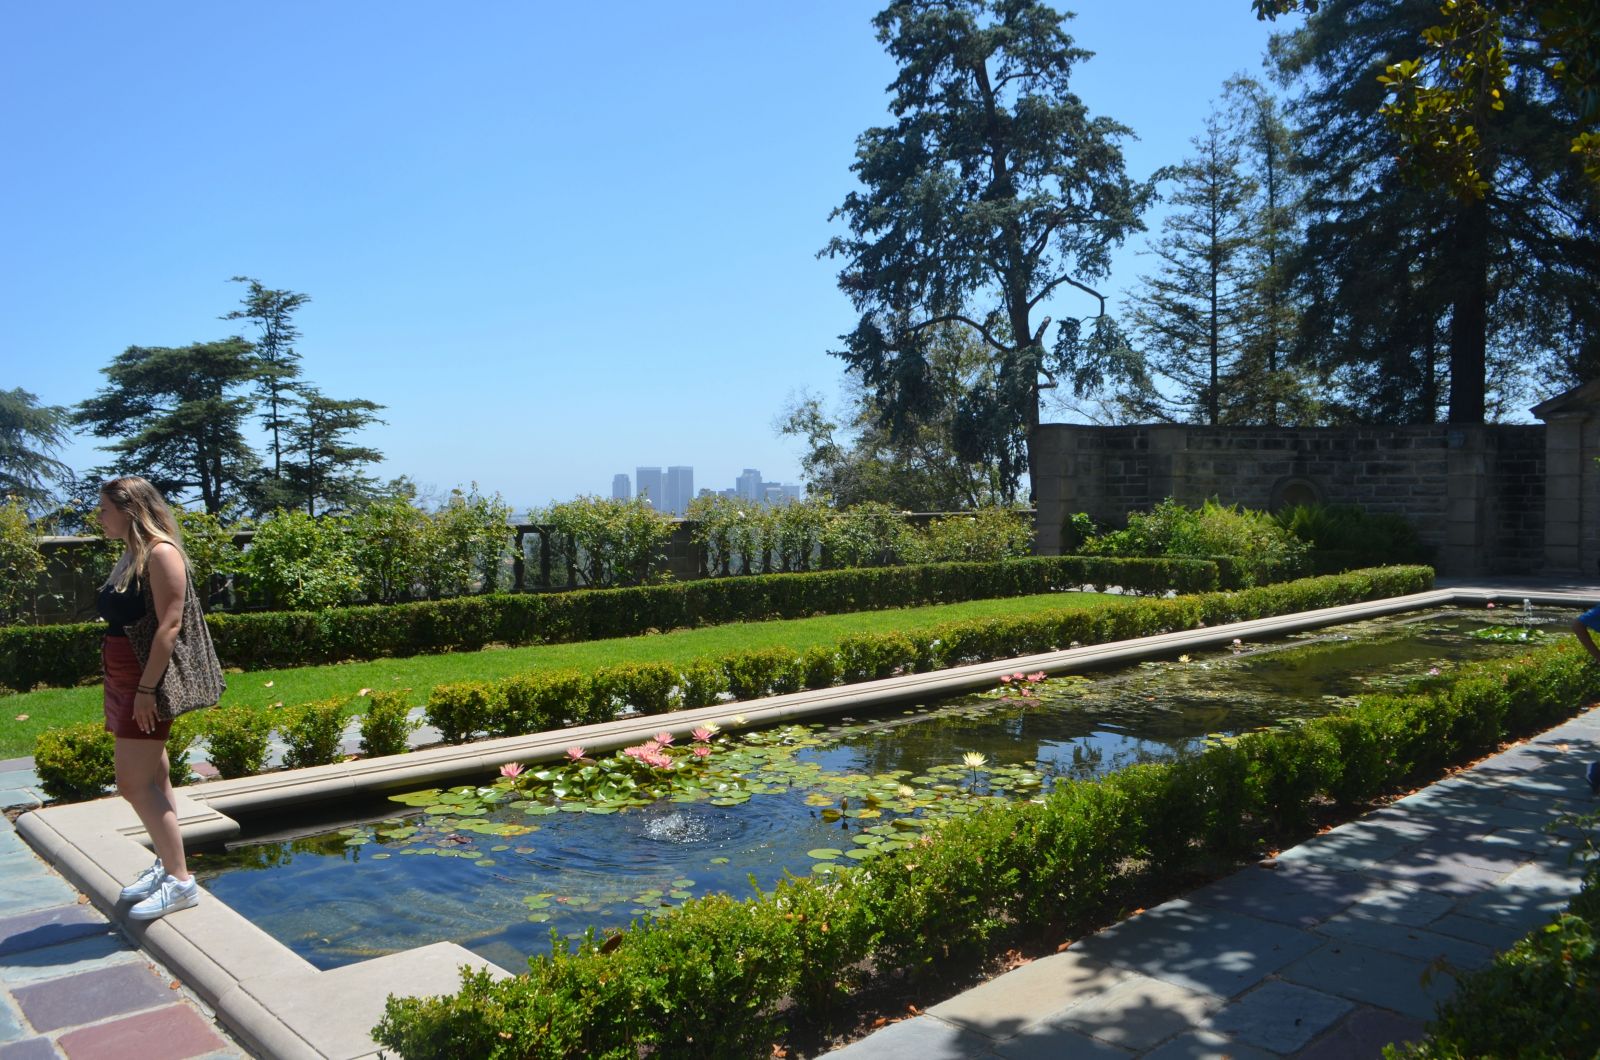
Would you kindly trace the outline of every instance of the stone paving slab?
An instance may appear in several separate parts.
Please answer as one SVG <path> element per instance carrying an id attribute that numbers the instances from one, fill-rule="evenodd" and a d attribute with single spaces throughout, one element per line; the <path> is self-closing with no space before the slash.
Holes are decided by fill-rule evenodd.
<path id="1" fill-rule="evenodd" d="M 1425 962 L 1445 961 L 1452 966 L 1463 969 L 1473 969 L 1488 963 L 1494 952 L 1490 948 L 1451 936 L 1440 934 L 1415 926 L 1400 925 L 1346 913 L 1330 919 L 1316 928 L 1317 933 L 1333 939 L 1343 940 Z"/>
<path id="2" fill-rule="evenodd" d="M 1274 979 L 1266 982 L 1224 1007 L 1204 1021 L 1203 1028 L 1227 1034 L 1232 1040 L 1273 1053 L 1285 1054 L 1295 1052 L 1354 1011 L 1355 1003 L 1319 991 Z"/>
<path id="3" fill-rule="evenodd" d="M 1316 864 L 1278 862 L 1274 867 L 1251 867 L 1200 888 L 1186 896 L 1188 900 L 1220 910 L 1227 910 L 1299 927 L 1311 927 L 1338 913 L 1353 903 L 1382 888 L 1370 879 L 1352 872 L 1338 871 Z"/>
<path id="4" fill-rule="evenodd" d="M 163 1060 L 183 1060 L 217 1053 L 226 1048 L 228 1043 L 190 1007 L 180 1004 L 170 1004 L 154 1010 L 65 1033 L 57 1039 L 57 1044 L 70 1060 L 127 1060 L 140 1057 L 159 1057 Z"/>
<path id="5" fill-rule="evenodd" d="M 1285 967 L 1280 974 L 1285 980 L 1351 1000 L 1388 1008 L 1418 1019 L 1430 1018 L 1438 1002 L 1453 993 L 1454 979 L 1441 968 L 1427 962 L 1343 940 L 1333 940 Z"/>
<path id="6" fill-rule="evenodd" d="M 1058 1011 L 1100 995 L 1131 977 L 1133 973 L 1090 959 L 1075 948 L 1031 962 L 927 1009 L 930 1015 L 997 1040 L 1014 1036 L 1044 1012 Z"/>
<path id="7" fill-rule="evenodd" d="M 1321 940 L 1306 931 L 1275 922 L 1216 909 L 1179 899 L 1154 908 L 1085 939 L 1074 945 L 1083 955 L 1198 991 L 1229 997 L 1239 994 L 1283 966 L 1317 948 Z"/>
<path id="8" fill-rule="evenodd" d="M 0 1046 L 0 1060 L 61 1060 L 62 1054 L 57 1051 L 50 1040 L 42 1037 L 34 1037 L 10 1044 Z"/>
<path id="9" fill-rule="evenodd" d="M 973 1057 L 990 1055 L 991 1040 L 985 1036 L 960 1028 L 928 1015 L 923 1015 L 882 1028 L 870 1037 L 829 1054 L 839 1060 L 858 1060 L 867 1056 L 874 1060 L 969 1060 Z M 1055 1056 L 1066 1057 L 1071 1053 L 1057 1052 Z"/>
<path id="10" fill-rule="evenodd" d="M 991 1055 L 1008 1060 L 1120 1060 L 1137 1054 L 1082 1034 L 1069 1028 L 1036 1026 L 1032 1029 L 995 1047 L 992 1054 L 971 1054 L 987 1056 Z M 878 1053 L 870 1054 L 871 1060 L 878 1060 Z"/>
<path id="11" fill-rule="evenodd" d="M 17 1040 L 26 1036 L 27 1032 L 20 1013 L 8 993 L 0 993 L 0 1044 Z"/>
<path id="12" fill-rule="evenodd" d="M 1425 1035 L 1425 1022 L 1382 1009 L 1363 1006 L 1339 1025 L 1329 1034 L 1296 1055 L 1296 1060 L 1349 1060 L 1381 1057 L 1384 1046 L 1422 1039 Z"/>
<path id="13" fill-rule="evenodd" d="M 141 965 L 123 965 L 79 974 L 71 977 L 17 988 L 12 992 L 24 1016 L 36 1031 L 45 1032 L 79 1024 L 94 1022 L 171 1002 L 171 994 L 167 985 L 148 967 Z"/>
<path id="14" fill-rule="evenodd" d="M 1071 1029 L 1128 1050 L 1144 1051 L 1204 1020 L 1224 1004 L 1224 999 L 1214 994 L 1188 989 L 1163 980 L 1137 974 L 1096 996 L 1072 1005 L 1062 1012 L 1039 1021 L 1038 1029 L 1057 1028 Z"/>
<path id="15" fill-rule="evenodd" d="M 1180 1035 L 1157 1048 L 1142 1055 L 1149 1060 L 1273 1060 L 1277 1054 L 1264 1051 L 1239 1043 L 1224 1035 L 1204 1030 L 1193 1030 Z"/>
<path id="16" fill-rule="evenodd" d="M 0 959 L 0 983 L 9 988 L 18 987 L 124 963 L 143 963 L 147 960 L 130 947 L 120 935 L 105 933 L 81 938 L 57 945 L 29 950 Z"/>
<path id="17" fill-rule="evenodd" d="M 88 906 L 75 903 L 73 905 L 35 911 L 0 919 L 0 957 L 53 945 L 92 935 L 106 934 L 112 930 L 106 918 Z"/>

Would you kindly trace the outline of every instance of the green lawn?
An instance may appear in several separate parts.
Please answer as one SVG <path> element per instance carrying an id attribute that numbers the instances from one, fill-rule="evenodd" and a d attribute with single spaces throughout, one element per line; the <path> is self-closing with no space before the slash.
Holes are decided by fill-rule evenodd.
<path id="1" fill-rule="evenodd" d="M 1098 593 L 1055 593 L 893 610 L 861 612 L 804 619 L 731 624 L 659 634 L 574 643 L 388 659 L 288 669 L 229 674 L 223 704 L 264 707 L 352 695 L 364 688 L 408 689 L 413 704 L 421 705 L 434 685 L 464 680 L 498 678 L 537 668 L 574 667 L 585 669 L 626 662 L 681 662 L 748 649 L 783 646 L 799 650 L 851 634 L 918 629 L 958 620 L 1033 613 L 1127 599 Z M 47 728 L 102 717 L 101 686 L 95 684 L 68 689 L 48 689 L 5 698 L 0 759 L 31 754 L 36 735 Z"/>

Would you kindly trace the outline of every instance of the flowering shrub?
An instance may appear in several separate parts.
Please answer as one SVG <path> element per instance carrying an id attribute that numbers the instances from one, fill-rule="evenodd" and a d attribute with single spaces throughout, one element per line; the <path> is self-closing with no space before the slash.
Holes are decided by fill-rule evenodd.
<path id="1" fill-rule="evenodd" d="M 675 529 L 671 517 L 655 510 L 644 498 L 624 501 L 591 497 L 583 497 L 530 513 L 530 520 L 546 527 L 550 538 L 553 562 L 566 566 L 573 574 L 575 585 L 588 587 L 637 586 L 651 582 L 654 570 L 664 561 L 666 548 Z"/>

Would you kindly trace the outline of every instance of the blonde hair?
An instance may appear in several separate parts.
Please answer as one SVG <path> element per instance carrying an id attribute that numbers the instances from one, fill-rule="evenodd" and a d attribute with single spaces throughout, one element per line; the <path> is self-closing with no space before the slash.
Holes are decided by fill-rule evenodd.
<path id="1" fill-rule="evenodd" d="M 150 551 L 154 545 L 164 542 L 177 548 L 187 568 L 188 558 L 182 546 L 180 529 L 169 507 L 159 491 L 143 477 L 123 476 L 108 481 L 100 488 L 100 494 L 129 518 L 128 547 L 113 569 L 105 584 L 114 585 L 117 592 L 125 591 L 133 575 L 144 576 Z"/>

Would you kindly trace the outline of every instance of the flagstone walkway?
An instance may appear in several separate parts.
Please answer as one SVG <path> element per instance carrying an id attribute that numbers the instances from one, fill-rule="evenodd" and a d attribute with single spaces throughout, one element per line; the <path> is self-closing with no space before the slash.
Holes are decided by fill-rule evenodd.
<path id="1" fill-rule="evenodd" d="M 56 873 L 21 840 L 8 818 L 0 816 L 0 1007 L 0 1060 L 99 1060 L 236 1058 L 248 1055 L 217 1026 L 212 1013 Z M 0 762 L 0 778 L 20 784 L 32 778 L 24 763 Z"/>

